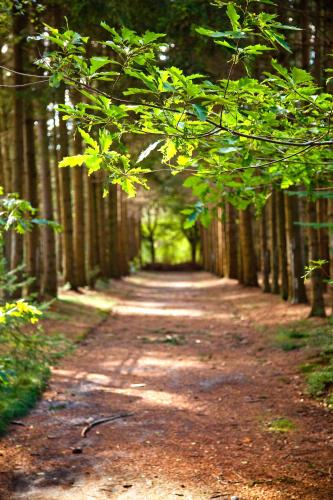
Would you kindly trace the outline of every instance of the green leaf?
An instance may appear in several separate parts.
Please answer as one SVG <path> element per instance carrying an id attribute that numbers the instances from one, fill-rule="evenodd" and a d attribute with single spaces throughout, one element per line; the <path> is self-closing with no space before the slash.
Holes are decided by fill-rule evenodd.
<path id="1" fill-rule="evenodd" d="M 55 73 L 50 77 L 49 82 L 50 87 L 55 88 L 59 88 L 60 84 L 63 79 L 63 75 L 59 73 Z"/>
<path id="2" fill-rule="evenodd" d="M 99 151 L 99 149 L 97 141 L 94 140 L 87 132 L 80 128 L 78 128 L 79 131 L 82 137 L 86 144 L 89 144 L 95 151 Z"/>
<path id="3" fill-rule="evenodd" d="M 224 38 L 239 39 L 244 38 L 246 37 L 246 33 L 247 32 L 238 30 L 234 31 L 223 31 L 225 32 L 211 30 L 203 27 L 198 27 L 197 29 L 196 27 L 196 32 L 202 35 L 211 37 L 212 38 Z"/>
<path id="4" fill-rule="evenodd" d="M 240 25 L 239 24 L 239 19 L 240 17 L 235 8 L 233 3 L 229 2 L 227 8 L 227 14 L 234 30 L 238 30 Z"/>
<path id="5" fill-rule="evenodd" d="M 272 59 L 271 63 L 273 68 L 281 75 L 286 79 L 288 78 L 289 74 L 288 75 L 288 70 L 285 68 L 274 59 Z"/>
<path id="6" fill-rule="evenodd" d="M 295 83 L 299 84 L 300 83 L 308 83 L 313 81 L 313 77 L 306 71 L 300 68 L 294 67 L 293 67 L 291 71 L 292 76 Z"/>
<path id="7" fill-rule="evenodd" d="M 190 176 L 186 178 L 183 184 L 184 187 L 191 188 L 202 182 L 202 180 L 198 177 L 194 176 Z"/>
<path id="8" fill-rule="evenodd" d="M 203 106 L 198 104 L 192 104 L 192 105 L 194 112 L 198 118 L 199 120 L 204 121 L 206 120 L 208 111 L 206 110 L 208 109 Z"/>
<path id="9" fill-rule="evenodd" d="M 128 195 L 129 198 L 131 198 L 135 196 L 136 194 L 136 190 L 134 184 L 130 178 L 126 177 L 120 177 L 122 178 L 118 178 L 113 181 L 115 184 L 119 184 L 122 188 Z"/>
<path id="10" fill-rule="evenodd" d="M 82 166 L 82 164 L 86 162 L 87 158 L 89 158 L 89 155 L 79 154 L 77 155 L 65 157 L 59 162 L 59 167 L 69 167 Z"/>
<path id="11" fill-rule="evenodd" d="M 142 40 L 144 44 L 148 44 L 157 40 L 157 39 L 165 37 L 167 35 L 148 31 L 143 35 Z"/>
<path id="12" fill-rule="evenodd" d="M 88 175 L 90 175 L 94 172 L 100 170 L 102 161 L 102 158 L 96 154 L 92 155 L 87 155 L 86 162 L 85 162 L 88 169 Z"/>
<path id="13" fill-rule="evenodd" d="M 229 42 L 225 40 L 224 41 L 220 41 L 214 42 L 218 45 L 220 45 L 230 49 L 233 51 L 237 51 L 237 47 L 236 45 Z"/>
<path id="14" fill-rule="evenodd" d="M 91 57 L 90 60 L 89 74 L 91 75 L 95 74 L 97 70 L 106 65 L 110 63 L 109 59 L 106 57 Z"/>
<path id="15" fill-rule="evenodd" d="M 99 135 L 99 141 L 102 154 L 108 152 L 113 141 L 112 136 L 110 132 L 104 129 L 101 129 Z"/>
<path id="16" fill-rule="evenodd" d="M 255 55 L 259 55 L 263 53 L 264 51 L 268 51 L 273 50 L 272 48 L 264 45 L 258 44 L 254 44 L 256 45 L 251 45 L 247 46 L 244 48 L 244 52 L 247 54 Z"/>
<path id="17" fill-rule="evenodd" d="M 279 35 L 276 33 L 271 31 L 270 34 L 274 41 L 275 41 L 286 50 L 290 53 L 292 53 L 290 47 L 281 35 Z"/>

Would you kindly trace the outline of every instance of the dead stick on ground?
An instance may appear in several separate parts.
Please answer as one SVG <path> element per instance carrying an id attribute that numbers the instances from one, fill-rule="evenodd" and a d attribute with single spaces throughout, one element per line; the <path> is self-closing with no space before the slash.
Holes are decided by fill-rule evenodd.
<path id="1" fill-rule="evenodd" d="M 11 424 L 25 427 L 26 425 L 26 424 L 20 421 L 16 421 L 14 420 L 10 422 Z"/>
<path id="2" fill-rule="evenodd" d="M 134 415 L 134 413 L 120 413 L 122 414 L 115 415 L 108 417 L 103 418 L 92 421 L 90 424 L 83 428 L 82 432 L 81 433 L 81 437 L 86 437 L 87 433 L 94 427 L 101 424 L 116 420 L 117 419 L 126 418 Z"/>

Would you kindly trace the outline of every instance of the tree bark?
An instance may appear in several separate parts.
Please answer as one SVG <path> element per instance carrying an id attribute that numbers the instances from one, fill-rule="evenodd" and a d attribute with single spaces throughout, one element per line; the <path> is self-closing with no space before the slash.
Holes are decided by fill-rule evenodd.
<path id="1" fill-rule="evenodd" d="M 226 250 L 226 266 L 225 273 L 226 277 L 232 279 L 236 279 L 239 277 L 238 258 L 238 228 L 236 222 L 236 210 L 230 203 L 226 203 L 226 240 L 225 244 Z"/>
<path id="2" fill-rule="evenodd" d="M 25 130 L 26 176 L 26 197 L 30 202 L 33 207 L 38 208 L 38 196 L 37 192 L 38 184 L 36 160 L 34 122 L 34 114 L 32 98 L 30 97 L 25 100 Z M 33 282 L 29 284 L 26 291 L 29 294 L 38 292 L 40 287 L 39 278 L 39 241 L 40 232 L 38 227 L 34 226 L 31 231 L 25 235 L 26 241 L 26 271 L 29 276 L 34 278 Z"/>
<path id="3" fill-rule="evenodd" d="M 14 156 L 13 160 L 12 181 L 12 190 L 20 195 L 20 197 L 24 197 L 24 188 L 23 184 L 24 174 L 24 143 L 23 100 L 21 90 L 15 88 L 13 98 Z M 13 15 L 13 30 L 12 30 L 14 42 L 13 53 L 13 68 L 15 72 L 13 75 L 13 84 L 19 88 L 23 83 L 23 78 L 22 74 L 24 69 L 23 64 L 23 52 L 24 46 L 23 33 L 26 23 L 25 17 L 20 10 L 18 5 L 14 2 L 12 11 Z M 11 252 L 10 266 L 13 270 L 23 263 L 23 237 L 14 231 L 11 240 Z M 19 297 L 21 292 L 20 288 L 14 293 L 15 297 Z"/>
<path id="4" fill-rule="evenodd" d="M 277 225 L 278 237 L 279 259 L 279 265 L 281 284 L 280 292 L 283 300 L 288 300 L 288 266 L 287 251 L 286 230 L 285 207 L 284 194 L 281 190 L 277 190 L 276 194 L 277 210 Z"/>
<path id="5" fill-rule="evenodd" d="M 291 303 L 308 303 L 304 281 L 302 277 L 304 273 L 304 263 L 302 257 L 303 252 L 302 249 L 302 244 L 303 244 L 300 226 L 294 224 L 300 220 L 299 213 L 299 201 L 297 197 L 293 196 L 285 196 L 286 206 L 287 236 L 288 257 L 290 268 L 290 274 L 289 287 L 290 285 L 289 295 Z"/>
<path id="6" fill-rule="evenodd" d="M 40 159 L 41 198 L 41 209 L 42 217 L 48 220 L 54 220 L 51 174 L 49 158 L 49 150 L 47 124 L 47 114 L 45 106 L 41 102 L 39 112 L 38 127 L 39 137 Z M 55 297 L 57 294 L 57 272 L 55 235 L 52 228 L 46 226 L 41 229 L 42 233 L 42 261 L 41 294 L 45 297 Z"/>
<path id="7" fill-rule="evenodd" d="M 332 284 L 330 284 L 330 300 L 331 312 L 331 316 L 333 316 L 333 198 L 328 199 L 328 222 L 330 223 L 329 234 L 329 247 L 330 261 L 329 259 L 330 265 L 330 271 L 329 275 L 330 277 L 330 281 L 332 281 Z"/>
<path id="8" fill-rule="evenodd" d="M 324 293 L 322 270 L 323 269 L 319 268 L 313 270 L 311 274 L 311 310 L 309 316 L 312 317 L 326 317 L 323 291 Z M 309 237 L 310 257 L 311 261 L 316 261 L 322 258 L 320 254 L 319 238 L 318 229 L 311 226 L 309 228 Z M 308 216 L 308 223 L 317 223 L 317 219 L 316 202 L 309 200 L 307 208 Z"/>
<path id="9" fill-rule="evenodd" d="M 71 176 L 69 167 L 60 168 L 60 181 L 61 203 L 61 217 L 63 229 L 62 236 L 63 245 L 64 277 L 64 282 L 69 283 L 71 290 L 77 290 L 78 286 L 76 280 L 75 263 L 73 257 L 73 224 L 72 211 L 71 188 Z M 60 115 L 59 126 L 59 133 L 60 151 L 62 157 L 68 156 L 69 152 L 68 143 L 68 136 L 66 123 Z M 65 102 L 65 93 L 63 88 L 60 88 L 58 92 L 58 98 L 61 103 Z"/>
<path id="10" fill-rule="evenodd" d="M 118 217 L 118 193 L 117 186 L 112 184 L 109 191 L 109 276 L 115 279 L 119 279 L 121 275 L 119 265 L 119 254 L 118 250 L 119 248 Z"/>
<path id="11" fill-rule="evenodd" d="M 87 284 L 85 265 L 85 214 L 84 191 L 84 185 L 83 178 L 84 172 L 83 167 L 77 167 L 72 169 L 73 197 L 73 244 L 75 264 L 76 280 L 77 286 L 81 287 Z M 75 155 L 82 153 L 82 140 L 78 133 L 76 132 L 73 143 L 73 151 Z"/>
<path id="12" fill-rule="evenodd" d="M 96 198 L 97 220 L 94 222 L 97 226 L 97 245 L 98 259 L 100 270 L 100 275 L 103 279 L 107 278 L 108 274 L 107 249 L 107 243 L 105 239 L 105 229 L 106 225 L 105 216 L 105 205 L 103 195 L 103 186 L 102 184 L 103 180 L 102 176 L 103 172 L 97 172 L 95 178 L 96 182 L 95 189 L 96 194 Z"/>
<path id="13" fill-rule="evenodd" d="M 257 278 L 256 259 L 253 237 L 252 226 L 252 215 L 251 210 L 252 209 L 248 208 L 244 210 L 240 210 L 239 214 L 240 228 L 240 233 L 241 251 L 243 272 L 243 276 L 242 283 L 246 286 L 258 286 Z"/>
<path id="14" fill-rule="evenodd" d="M 270 201 L 270 209 L 271 215 L 270 219 L 271 235 L 271 259 L 272 279 L 272 283 L 271 290 L 273 294 L 279 294 L 279 252 L 277 234 L 277 226 L 276 203 L 276 189 L 273 189 Z"/>
<path id="15" fill-rule="evenodd" d="M 264 293 L 270 293 L 271 289 L 269 280 L 270 270 L 270 254 L 268 246 L 267 235 L 267 223 L 266 210 L 266 206 L 264 206 L 262 212 L 260 221 L 261 223 L 261 249 L 262 271 L 262 276 L 263 280 L 262 285 L 262 289 Z"/>
<path id="16" fill-rule="evenodd" d="M 95 185 L 95 180 L 93 175 L 86 178 L 87 186 L 87 220 L 88 242 L 88 277 L 87 275 L 88 284 L 91 289 L 94 289 L 96 280 L 98 273 L 97 248 L 96 244 L 97 240 L 96 222 L 97 218 L 96 200 Z"/>

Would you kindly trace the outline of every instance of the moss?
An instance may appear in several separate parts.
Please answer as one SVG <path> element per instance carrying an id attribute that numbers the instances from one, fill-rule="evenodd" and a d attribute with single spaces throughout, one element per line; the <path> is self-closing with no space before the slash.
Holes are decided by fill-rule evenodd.
<path id="1" fill-rule="evenodd" d="M 333 363 L 328 366 L 314 371 L 308 375 L 307 380 L 308 381 L 309 393 L 313 396 L 317 397 L 324 396 L 326 403 L 328 407 L 333 408 Z"/>
<path id="2" fill-rule="evenodd" d="M 272 420 L 268 425 L 268 430 L 272 432 L 279 432 L 281 433 L 288 432 L 292 431 L 296 429 L 296 425 L 290 420 L 286 418 L 279 418 Z"/>

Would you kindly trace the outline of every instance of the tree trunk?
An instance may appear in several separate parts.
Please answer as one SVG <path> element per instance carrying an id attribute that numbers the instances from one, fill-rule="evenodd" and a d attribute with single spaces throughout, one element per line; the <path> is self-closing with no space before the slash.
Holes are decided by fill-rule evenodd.
<path id="1" fill-rule="evenodd" d="M 328 222 L 330 223 L 329 234 L 329 239 L 330 269 L 330 279 L 332 282 L 330 286 L 330 297 L 331 315 L 333 316 L 333 198 L 328 199 Z"/>
<path id="2" fill-rule="evenodd" d="M 320 85 L 322 84 L 322 67 L 323 69 L 322 60 L 322 55 L 323 57 L 322 48 L 322 13 L 323 15 L 322 8 L 323 0 L 316 0 L 316 4 L 314 20 L 315 29 L 314 44 L 314 66 L 313 71 L 316 82 Z M 325 32 L 325 38 L 327 35 Z"/>
<path id="3" fill-rule="evenodd" d="M 120 271 L 119 262 L 119 251 L 118 253 L 119 245 L 118 220 L 118 194 L 117 185 L 111 184 L 109 192 L 109 257 L 109 276 L 115 279 L 119 279 L 121 275 Z"/>
<path id="4" fill-rule="evenodd" d="M 264 293 L 270 293 L 271 289 L 269 280 L 270 268 L 270 254 L 267 242 L 267 223 L 266 210 L 266 206 L 264 206 L 262 211 L 261 218 L 261 248 L 262 270 L 262 276 L 263 280 L 262 287 Z"/>
<path id="5" fill-rule="evenodd" d="M 149 238 L 149 245 L 150 249 L 151 263 L 154 264 L 155 264 L 156 260 L 155 251 L 155 243 L 153 235 L 150 235 Z"/>
<path id="6" fill-rule="evenodd" d="M 56 120 L 55 113 L 53 115 L 52 147 L 52 154 L 53 158 L 52 165 L 52 170 L 53 176 L 55 180 L 55 195 L 54 199 L 55 203 L 54 211 L 55 215 L 55 218 L 60 225 L 62 225 L 61 202 L 60 177 L 60 169 L 58 165 L 60 159 L 60 152 L 58 149 L 59 141 L 58 132 L 58 128 Z M 57 269 L 62 275 L 63 271 L 63 258 L 62 237 L 62 233 L 57 233 L 56 238 Z"/>
<path id="7" fill-rule="evenodd" d="M 284 193 L 278 189 L 276 192 L 277 214 L 277 227 L 278 237 L 279 259 L 279 264 L 281 284 L 280 292 L 283 300 L 288 300 L 288 266 L 287 253 L 286 230 L 285 210 Z"/>
<path id="8" fill-rule="evenodd" d="M 252 226 L 252 215 L 251 210 L 252 209 L 248 208 L 244 210 L 240 210 L 239 214 L 240 228 L 240 233 L 241 251 L 243 272 L 243 276 L 242 283 L 246 286 L 258 286 L 257 277 L 256 262 L 256 258 L 253 239 Z"/>
<path id="9" fill-rule="evenodd" d="M 76 274 L 75 269 L 75 263 L 73 257 L 73 225 L 72 212 L 71 189 L 71 176 L 69 167 L 60 168 L 60 180 L 62 224 L 63 228 L 62 236 L 63 246 L 64 274 L 64 283 L 69 283 L 71 290 L 77 290 Z M 68 145 L 68 136 L 66 123 L 60 115 L 59 126 L 59 131 L 60 151 L 62 157 L 68 156 L 69 152 Z M 58 92 L 59 103 L 65 102 L 65 94 L 62 87 Z"/>
<path id="10" fill-rule="evenodd" d="M 271 216 L 270 220 L 271 232 L 271 258 L 272 280 L 272 294 L 279 294 L 279 252 L 277 236 L 277 227 L 276 204 L 276 191 L 277 190 L 273 189 L 270 201 Z"/>
<path id="11" fill-rule="evenodd" d="M 30 202 L 33 207 L 38 208 L 38 198 L 37 191 L 38 185 L 36 161 L 34 123 L 34 116 L 32 99 L 25 99 L 25 133 L 26 173 L 26 197 Z M 38 265 L 39 259 L 39 237 L 40 233 L 38 227 L 34 226 L 32 230 L 26 234 L 26 271 L 29 276 L 34 278 L 34 280 L 27 288 L 27 293 L 29 294 L 38 292 L 40 287 L 39 278 L 39 272 L 40 270 Z"/>
<path id="12" fill-rule="evenodd" d="M 289 283 L 290 287 L 289 296 L 292 304 L 308 303 L 304 281 L 302 277 L 304 273 L 304 263 L 302 257 L 303 253 L 302 248 L 302 239 L 300 226 L 299 226 L 294 223 L 299 221 L 299 201 L 297 197 L 293 196 L 285 196 L 286 206 L 287 236 L 288 257 L 290 268 L 290 278 Z"/>
<path id="13" fill-rule="evenodd" d="M 226 250 L 226 265 L 225 274 L 228 278 L 232 279 L 236 279 L 239 277 L 238 260 L 238 230 L 236 222 L 236 210 L 230 203 L 226 203 L 226 240 L 225 244 Z"/>
<path id="14" fill-rule="evenodd" d="M 23 114 L 23 100 L 21 90 L 14 89 L 13 102 L 14 152 L 12 176 L 12 190 L 20 195 L 20 197 L 24 197 L 23 181 L 24 177 L 24 137 Z M 23 84 L 23 78 L 22 74 L 24 69 L 23 64 L 23 53 L 24 41 L 22 37 L 26 22 L 25 16 L 20 12 L 18 4 L 13 3 L 13 37 L 14 41 L 13 54 L 13 67 L 16 72 L 13 76 L 13 83 L 18 87 Z M 11 252 L 10 266 L 13 270 L 23 263 L 23 237 L 14 231 L 11 240 Z M 18 288 L 14 294 L 17 298 L 22 293 Z"/>
<path id="15" fill-rule="evenodd" d="M 47 115 L 45 106 L 41 102 L 38 123 L 39 140 L 41 192 L 41 213 L 43 218 L 50 220 L 54 220 L 51 174 L 49 158 L 49 150 L 47 124 Z M 41 294 L 45 297 L 55 297 L 57 294 L 57 279 L 56 248 L 55 235 L 52 228 L 46 226 L 42 228 L 42 263 Z"/>
<path id="16" fill-rule="evenodd" d="M 73 243 L 76 277 L 76 282 L 77 286 L 81 287 L 87 284 L 85 265 L 85 214 L 84 191 L 84 185 L 83 178 L 84 172 L 83 167 L 77 167 L 72 169 L 73 197 L 73 212 L 74 216 L 73 221 Z M 75 155 L 82 153 L 82 143 L 81 138 L 77 132 L 75 135 L 73 146 L 73 151 Z"/>
<path id="17" fill-rule="evenodd" d="M 328 261 L 323 266 L 324 275 L 329 275 L 330 271 L 330 263 L 329 242 L 329 236 L 327 227 L 321 227 L 318 231 L 319 240 L 319 244 L 320 252 L 319 250 L 320 259 Z M 328 199 L 322 198 L 317 200 L 317 219 L 318 223 L 328 223 Z M 323 285 L 325 291 L 327 289 L 325 281 Z"/>
<path id="18" fill-rule="evenodd" d="M 322 269 L 318 268 L 313 270 L 311 274 L 311 283 L 312 287 L 311 300 L 311 310 L 309 316 L 312 317 L 326 317 L 323 290 L 323 282 Z M 310 257 L 311 261 L 316 261 L 322 258 L 320 254 L 319 238 L 318 229 L 310 226 L 309 229 L 309 235 Z M 308 201 L 307 212 L 308 210 L 308 223 L 317 223 L 317 218 L 316 203 L 313 201 Z"/>
<path id="19" fill-rule="evenodd" d="M 105 217 L 105 205 L 103 195 L 103 183 L 102 176 L 103 172 L 97 172 L 95 177 L 96 183 L 95 187 L 96 197 L 97 219 L 94 223 L 97 223 L 97 245 L 98 259 L 100 270 L 100 275 L 103 279 L 107 278 L 108 274 L 108 264 L 106 250 L 107 252 L 107 245 L 105 239 L 105 228 L 106 224 Z"/>
<path id="20" fill-rule="evenodd" d="M 119 204 L 120 202 L 119 211 L 120 218 L 119 220 L 120 242 L 121 251 L 120 252 L 121 272 L 122 276 L 127 276 L 129 273 L 128 250 L 128 236 L 127 231 L 128 227 L 127 220 L 127 201 L 125 195 L 123 191 L 119 191 Z"/>
<path id="21" fill-rule="evenodd" d="M 94 289 L 96 279 L 98 274 L 97 251 L 96 245 L 97 239 L 96 223 L 97 217 L 96 201 L 95 184 L 95 180 L 93 175 L 86 178 L 87 184 L 87 219 L 88 241 L 88 284 L 91 289 Z"/>

